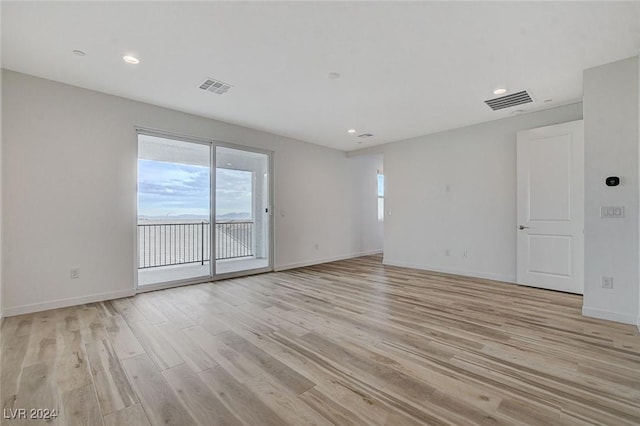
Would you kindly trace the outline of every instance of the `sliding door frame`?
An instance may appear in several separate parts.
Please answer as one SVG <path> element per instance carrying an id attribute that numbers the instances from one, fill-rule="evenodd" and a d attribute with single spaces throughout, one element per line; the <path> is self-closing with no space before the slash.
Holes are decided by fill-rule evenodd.
<path id="1" fill-rule="evenodd" d="M 213 275 L 215 280 L 232 278 L 273 271 L 274 259 L 274 234 L 273 195 L 274 191 L 273 186 L 273 152 L 271 151 L 221 141 L 213 140 L 212 151 L 214 160 L 216 159 L 215 152 L 217 147 L 223 147 L 243 151 L 267 155 L 268 179 L 267 187 L 268 195 L 268 222 L 269 236 L 268 249 L 269 253 L 268 260 L 268 266 L 260 268 L 249 270 L 219 274 L 215 271 Z M 215 211 L 216 174 L 214 168 L 212 188 L 212 197 L 213 205 L 212 210 L 215 216 Z M 212 238 L 215 237 L 212 226 Z M 212 254 L 216 251 L 212 249 Z"/>
<path id="2" fill-rule="evenodd" d="M 206 145 L 210 148 L 210 231 L 209 240 L 210 244 L 209 253 L 210 261 L 209 276 L 190 279 L 171 281 L 141 286 L 138 285 L 139 258 L 138 223 L 138 192 L 137 183 L 138 174 L 136 173 L 135 211 L 134 230 L 135 251 L 134 262 L 134 285 L 136 293 L 140 293 L 175 287 L 197 284 L 273 271 L 274 265 L 274 231 L 273 198 L 274 190 L 273 167 L 274 163 L 272 151 L 211 139 L 197 137 L 145 127 L 135 125 L 136 137 L 136 172 L 137 170 L 138 150 L 139 146 L 138 135 L 144 135 Z M 268 221 L 269 237 L 268 248 L 269 252 L 268 267 L 222 274 L 217 274 L 216 267 L 216 256 L 217 258 L 215 239 L 216 217 L 216 147 L 222 147 L 267 155 L 268 165 Z"/>

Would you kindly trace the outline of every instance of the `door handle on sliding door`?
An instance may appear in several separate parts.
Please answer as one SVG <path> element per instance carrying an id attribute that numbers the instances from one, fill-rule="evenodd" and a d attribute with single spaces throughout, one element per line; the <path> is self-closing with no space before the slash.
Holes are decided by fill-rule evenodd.
<path id="1" fill-rule="evenodd" d="M 520 230 L 529 229 L 531 228 L 529 227 L 520 225 L 519 228 Z"/>

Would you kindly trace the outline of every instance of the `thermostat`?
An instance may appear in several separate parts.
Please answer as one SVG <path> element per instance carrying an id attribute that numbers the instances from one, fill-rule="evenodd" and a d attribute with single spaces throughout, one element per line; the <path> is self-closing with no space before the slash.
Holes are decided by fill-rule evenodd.
<path id="1" fill-rule="evenodd" d="M 609 186 L 618 186 L 620 182 L 620 178 L 616 176 L 606 177 L 606 185 Z"/>

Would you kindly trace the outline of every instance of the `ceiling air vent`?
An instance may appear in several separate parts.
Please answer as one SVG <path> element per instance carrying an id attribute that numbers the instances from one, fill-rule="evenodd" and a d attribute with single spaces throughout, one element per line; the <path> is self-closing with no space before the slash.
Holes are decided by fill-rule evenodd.
<path id="1" fill-rule="evenodd" d="M 532 98 L 530 96 L 527 91 L 522 91 L 516 93 L 492 99 L 484 101 L 494 111 L 511 107 L 528 103 L 533 102 Z"/>
<path id="2" fill-rule="evenodd" d="M 228 84 L 210 78 L 206 78 L 199 86 L 200 89 L 211 92 L 221 95 L 227 92 L 232 86 Z"/>
<path id="3" fill-rule="evenodd" d="M 358 138 L 365 139 L 373 137 L 374 135 L 370 133 L 363 133 L 359 135 L 357 135 Z"/>

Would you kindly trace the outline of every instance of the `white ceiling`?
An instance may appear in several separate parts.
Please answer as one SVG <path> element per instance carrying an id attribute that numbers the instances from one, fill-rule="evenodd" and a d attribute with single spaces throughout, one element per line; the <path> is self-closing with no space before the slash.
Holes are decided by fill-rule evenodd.
<path id="1" fill-rule="evenodd" d="M 295 3 L 251 2 L 2 2 L 2 66 L 12 70 L 267 131 L 347 151 L 513 115 L 513 108 L 494 113 L 483 103 L 497 86 L 505 85 L 511 92 L 527 89 L 536 101 L 524 107 L 526 112 L 578 101 L 582 99 L 582 71 L 586 68 L 633 56 L 640 52 L 640 2 L 590 3 L 443 2 L 417 3 L 389 2 L 305 2 Z M 206 76 L 234 85 L 228 93 L 219 96 L 196 88 Z M 363 143 L 345 131 L 350 128 L 376 135 Z M 122 62 L 123 54 L 134 54 L 142 61 L 136 66 Z M 328 79 L 329 71 L 341 73 L 340 79 Z M 85 57 L 73 55 L 74 48 L 87 52 Z"/>

